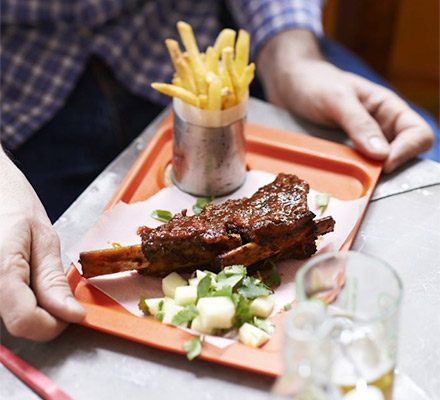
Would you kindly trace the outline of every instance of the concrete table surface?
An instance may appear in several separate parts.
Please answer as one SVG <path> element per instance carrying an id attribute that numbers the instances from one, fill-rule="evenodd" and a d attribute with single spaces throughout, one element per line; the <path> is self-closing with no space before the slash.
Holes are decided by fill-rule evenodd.
<path id="1" fill-rule="evenodd" d="M 401 313 L 398 368 L 394 399 L 413 400 L 440 399 L 440 163 L 417 160 L 392 175 L 382 177 L 353 246 L 357 250 L 376 255 L 393 265 L 403 280 L 405 292 Z M 197 360 L 190 363 L 182 356 L 154 349 L 72 324 L 60 337 L 51 342 L 41 344 L 11 337 L 2 324 L 1 329 L 1 342 L 32 365 L 41 370 L 75 399 L 215 399 L 269 399 L 273 379 Z M 164 114 L 162 114 L 96 179 L 55 224 L 64 250 L 81 238 L 97 219 L 103 207 L 140 152 L 155 132 Z M 321 128 L 296 118 L 284 111 L 251 98 L 248 121 L 283 129 L 300 132 L 341 142 L 347 140 L 340 131 Z M 34 399 L 39 398 L 0 364 L 0 399 Z M 64 266 L 68 267 L 68 260 L 63 258 Z"/>

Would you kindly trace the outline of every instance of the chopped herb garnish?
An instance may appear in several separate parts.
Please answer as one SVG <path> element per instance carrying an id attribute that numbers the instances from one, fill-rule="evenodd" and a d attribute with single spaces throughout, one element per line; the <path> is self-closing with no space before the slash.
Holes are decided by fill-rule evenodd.
<path id="1" fill-rule="evenodd" d="M 260 280 L 253 277 L 245 277 L 242 282 L 241 287 L 237 289 L 237 292 L 246 298 L 250 300 L 263 296 L 267 296 L 273 292 L 263 283 Z"/>
<path id="2" fill-rule="evenodd" d="M 146 315 L 151 315 L 151 314 L 148 307 L 146 303 L 146 299 L 144 296 L 140 296 L 140 298 L 138 304 L 139 309 Z"/>
<path id="3" fill-rule="evenodd" d="M 172 324 L 178 326 L 192 321 L 198 315 L 198 311 L 195 305 L 192 304 L 187 306 L 182 310 L 180 311 L 172 318 Z"/>
<path id="4" fill-rule="evenodd" d="M 330 199 L 330 195 L 327 193 L 318 193 L 315 198 L 315 200 L 317 207 L 318 207 L 321 214 L 322 215 L 325 211 L 328 206 Z"/>
<path id="5" fill-rule="evenodd" d="M 199 215 L 202 210 L 205 206 L 214 200 L 214 197 L 200 197 L 202 198 L 198 198 L 192 208 L 194 213 L 194 214 Z"/>
<path id="6" fill-rule="evenodd" d="M 236 286 L 243 278 L 243 276 L 239 275 L 230 275 L 232 276 L 225 277 L 222 279 L 218 279 L 217 283 L 217 287 L 221 288 L 224 287 L 230 287 L 232 288 Z"/>
<path id="7" fill-rule="evenodd" d="M 222 287 L 215 290 L 210 293 L 210 296 L 215 297 L 223 297 L 221 296 L 227 297 L 231 297 L 232 295 L 232 287 L 230 286 L 222 286 Z"/>
<path id="8" fill-rule="evenodd" d="M 207 275 L 201 279 L 198 284 L 197 289 L 197 297 L 200 298 L 209 296 L 212 284 L 212 280 L 210 275 Z"/>
<path id="9" fill-rule="evenodd" d="M 271 269 L 267 276 L 264 283 L 272 289 L 276 288 L 276 287 L 280 286 L 281 282 L 281 278 L 278 271 L 277 267 L 274 261 L 270 259 L 269 259 L 265 261 L 265 265 L 267 263 L 271 265 Z"/>
<path id="10" fill-rule="evenodd" d="M 274 326 L 272 322 L 268 320 L 259 318 L 258 317 L 254 317 L 252 323 L 254 324 L 253 325 L 269 334 L 272 334 L 274 330 Z"/>
<path id="11" fill-rule="evenodd" d="M 217 282 L 217 287 L 229 286 L 233 289 L 246 275 L 247 271 L 245 267 L 241 265 L 233 265 L 224 268 L 217 276 L 216 280 Z"/>
<path id="12" fill-rule="evenodd" d="M 186 353 L 187 358 L 191 361 L 192 360 L 198 356 L 201 353 L 202 347 L 200 335 L 187 341 L 183 344 L 183 349 Z"/>
<path id="13" fill-rule="evenodd" d="M 161 322 L 163 321 L 164 315 L 164 309 L 163 311 L 164 305 L 164 300 L 161 300 L 158 305 L 158 311 L 155 316 L 155 319 Z"/>
<path id="14" fill-rule="evenodd" d="M 250 309 L 250 301 L 241 295 L 235 292 L 232 297 L 236 309 L 235 313 L 234 322 L 234 327 L 239 328 L 245 323 L 252 321 L 252 313 Z"/>
<path id="15" fill-rule="evenodd" d="M 218 275 L 219 277 L 223 274 L 227 276 L 236 275 L 240 275 L 245 276 L 247 272 L 246 268 L 242 265 L 232 265 L 224 268 Z"/>
<path id="16" fill-rule="evenodd" d="M 173 216 L 171 212 L 170 211 L 157 209 L 158 210 L 154 210 L 151 214 L 151 217 L 159 221 L 164 222 L 169 222 L 172 218 Z"/>
<path id="17" fill-rule="evenodd" d="M 290 303 L 288 303 L 284 305 L 283 308 L 285 311 L 288 311 L 292 309 L 292 304 Z"/>

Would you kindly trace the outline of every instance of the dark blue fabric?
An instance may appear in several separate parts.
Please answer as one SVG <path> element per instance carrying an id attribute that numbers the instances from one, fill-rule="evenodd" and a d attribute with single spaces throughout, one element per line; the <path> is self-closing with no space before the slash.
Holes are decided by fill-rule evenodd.
<path id="1" fill-rule="evenodd" d="M 396 90 L 380 76 L 375 72 L 358 57 L 354 54 L 337 43 L 327 38 L 322 38 L 320 41 L 322 52 L 331 63 L 342 69 L 359 75 L 371 81 L 386 87 L 396 92 Z M 430 125 L 434 132 L 435 136 L 435 141 L 433 147 L 427 152 L 420 154 L 420 158 L 428 158 L 440 162 L 440 132 L 438 124 L 432 116 L 423 109 L 409 102 L 409 105 Z"/>
<path id="2" fill-rule="evenodd" d="M 12 157 L 31 183 L 45 206 L 51 220 L 55 221 L 92 181 L 152 120 L 164 108 L 144 99 L 131 94 L 115 81 L 108 70 L 101 63 L 91 62 L 80 79 L 64 107 L 57 113 L 55 117 L 18 149 L 12 152 Z"/>

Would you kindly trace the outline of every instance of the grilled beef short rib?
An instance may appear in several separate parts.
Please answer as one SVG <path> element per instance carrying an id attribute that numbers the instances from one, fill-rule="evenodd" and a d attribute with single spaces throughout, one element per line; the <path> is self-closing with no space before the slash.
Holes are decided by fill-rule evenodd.
<path id="1" fill-rule="evenodd" d="M 281 259 L 289 257 L 299 259 L 309 257 L 316 252 L 316 240 L 318 236 L 333 231 L 335 221 L 330 217 L 314 220 L 315 214 L 308 209 L 307 200 L 309 185 L 295 175 L 279 174 L 273 182 L 262 187 L 251 197 L 234 200 L 228 200 L 220 204 L 207 204 L 199 215 L 187 216 L 185 210 L 173 217 L 169 222 L 154 229 L 142 227 L 138 230 L 142 240 L 141 248 L 132 245 L 132 259 L 120 249 L 111 249 L 81 253 L 80 258 L 84 276 L 88 277 L 115 272 L 115 266 L 107 266 L 111 259 L 117 259 L 117 269 L 121 271 L 136 268 L 146 274 L 160 276 L 176 270 L 190 270 L 202 267 L 210 269 L 217 269 L 228 265 L 241 264 L 248 266 L 270 257 Z M 146 260 L 138 258 L 141 250 Z M 123 267 L 125 256 L 128 268 Z"/>

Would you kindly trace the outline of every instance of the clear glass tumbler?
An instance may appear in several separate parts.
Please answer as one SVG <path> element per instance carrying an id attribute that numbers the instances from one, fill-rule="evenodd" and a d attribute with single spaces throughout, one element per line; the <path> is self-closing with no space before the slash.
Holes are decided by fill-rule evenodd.
<path id="1" fill-rule="evenodd" d="M 306 302 L 319 302 L 324 308 L 326 317 L 315 332 L 318 337 L 330 339 L 331 349 L 327 352 L 330 366 L 327 373 L 330 382 L 339 392 L 342 399 L 352 399 L 391 400 L 397 349 L 398 319 L 403 290 L 401 280 L 395 271 L 384 261 L 361 253 L 351 251 L 320 255 L 313 258 L 298 271 L 296 278 L 296 293 L 299 304 Z M 288 337 L 289 324 L 286 324 L 286 337 Z"/>

